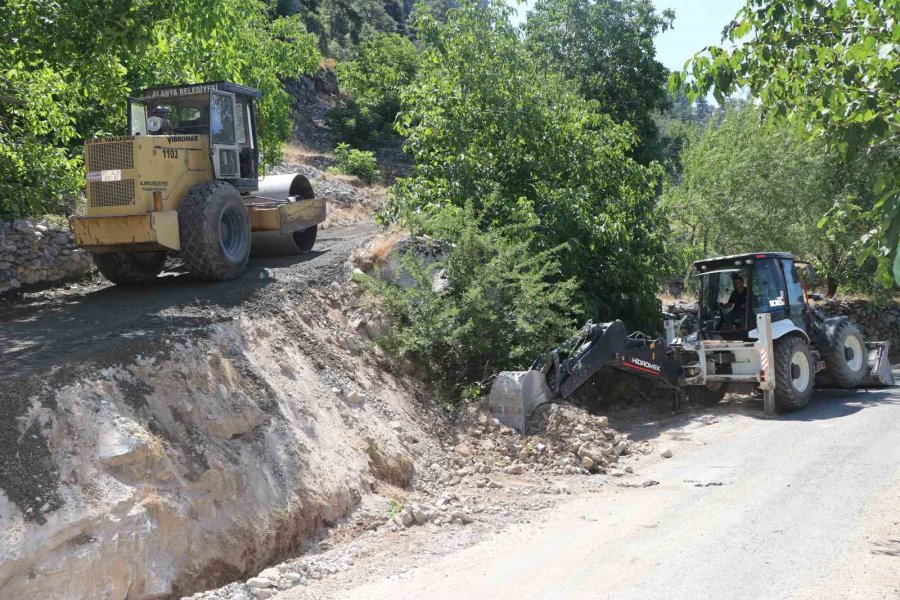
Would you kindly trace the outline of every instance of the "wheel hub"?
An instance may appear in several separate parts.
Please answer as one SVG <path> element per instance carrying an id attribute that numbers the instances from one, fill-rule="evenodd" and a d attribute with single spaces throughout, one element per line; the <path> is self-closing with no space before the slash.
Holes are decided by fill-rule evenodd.
<path id="1" fill-rule="evenodd" d="M 230 257 L 236 259 L 240 257 L 242 248 L 245 240 L 246 232 L 242 225 L 241 215 L 232 207 L 228 207 L 222 214 L 219 225 L 220 231 L 220 241 L 223 251 Z"/>
<path id="2" fill-rule="evenodd" d="M 851 335 L 846 338 L 844 346 L 844 355 L 847 363 L 851 370 L 855 372 L 860 370 L 863 365 L 862 363 L 864 354 L 860 342 L 856 336 Z"/>
<path id="3" fill-rule="evenodd" d="M 791 359 L 790 372 L 792 385 L 796 391 L 805 391 L 810 382 L 811 372 L 810 366 L 806 356 L 803 352 L 798 351 L 793 354 Z"/>

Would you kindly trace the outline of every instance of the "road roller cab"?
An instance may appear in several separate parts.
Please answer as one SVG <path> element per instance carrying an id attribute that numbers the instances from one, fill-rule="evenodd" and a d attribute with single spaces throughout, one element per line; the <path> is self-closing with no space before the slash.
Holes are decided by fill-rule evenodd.
<path id="1" fill-rule="evenodd" d="M 232 279 L 244 270 L 253 242 L 288 253 L 308 252 L 314 246 L 318 224 L 325 220 L 326 199 L 316 198 L 310 182 L 302 175 L 260 178 L 257 102 L 262 96 L 259 90 L 227 82 L 149 88 L 127 102 L 129 135 L 91 140 L 84 145 L 87 188 L 87 214 L 71 219 L 77 243 L 91 252 L 100 272 L 114 283 L 133 284 L 152 280 L 161 272 L 169 252 L 178 252 L 188 270 L 198 278 L 210 280 Z"/>

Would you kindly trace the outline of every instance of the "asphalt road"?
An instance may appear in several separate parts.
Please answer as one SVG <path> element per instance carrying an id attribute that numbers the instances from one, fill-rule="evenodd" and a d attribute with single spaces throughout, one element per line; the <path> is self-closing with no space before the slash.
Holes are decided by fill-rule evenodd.
<path id="1" fill-rule="evenodd" d="M 696 422 L 684 428 L 651 432 L 675 454 L 671 459 L 654 458 L 639 467 L 636 483 L 649 479 L 660 482 L 650 487 L 620 487 L 610 481 L 600 493 L 580 496 L 562 504 L 539 520 L 510 528 L 484 542 L 403 573 L 341 592 L 340 600 L 603 599 L 629 600 L 698 599 L 900 599 L 900 387 L 889 390 L 818 391 L 812 404 L 804 410 L 774 419 L 762 419 L 758 405 L 723 405 L 715 409 L 716 423 Z"/>

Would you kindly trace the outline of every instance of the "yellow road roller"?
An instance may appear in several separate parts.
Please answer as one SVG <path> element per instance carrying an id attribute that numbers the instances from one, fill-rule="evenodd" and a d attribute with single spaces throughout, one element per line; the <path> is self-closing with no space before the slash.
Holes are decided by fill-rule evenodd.
<path id="1" fill-rule="evenodd" d="M 257 106 L 260 90 L 222 81 L 151 88 L 128 100 L 128 124 L 130 135 L 89 140 L 85 145 L 87 214 L 70 219 L 78 245 L 91 252 L 100 273 L 116 284 L 139 284 L 154 280 L 163 269 L 168 252 L 178 252 L 187 270 L 201 280 L 227 280 L 243 272 L 251 251 L 303 253 L 313 250 L 318 226 L 326 218 L 326 198 L 317 198 L 308 179 L 301 174 L 261 177 Z"/>

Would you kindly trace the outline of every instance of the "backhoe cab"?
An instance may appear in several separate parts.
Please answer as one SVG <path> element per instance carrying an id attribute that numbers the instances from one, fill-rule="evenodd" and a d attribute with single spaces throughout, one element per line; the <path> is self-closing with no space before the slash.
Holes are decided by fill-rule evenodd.
<path id="1" fill-rule="evenodd" d="M 310 252 L 315 242 L 318 224 L 325 220 L 326 199 L 316 198 L 310 182 L 301 174 L 260 178 L 257 105 L 261 91 L 225 81 L 199 84 L 148 88 L 138 97 L 128 99 L 129 136 L 94 139 L 85 144 L 87 214 L 71 219 L 77 243 L 91 252 L 101 274 L 117 284 L 132 284 L 150 281 L 162 271 L 168 252 L 178 252 L 187 269 L 199 279 L 220 280 L 233 278 L 242 273 L 252 249 L 283 253 Z"/>
<path id="2" fill-rule="evenodd" d="M 694 273 L 700 284 L 698 331 L 673 345 L 679 350 L 686 391 L 696 400 L 706 404 L 717 403 L 729 389 L 773 389 L 775 404 L 784 410 L 806 406 L 816 385 L 850 388 L 866 385 L 892 384 L 887 344 L 883 342 L 865 342 L 859 329 L 846 317 L 827 318 L 819 309 L 810 304 L 797 262 L 790 253 L 764 252 L 714 258 L 694 262 Z M 762 331 L 760 315 L 767 315 L 771 331 Z M 807 273 L 815 274 L 807 264 Z"/>

